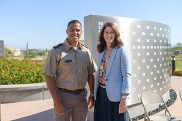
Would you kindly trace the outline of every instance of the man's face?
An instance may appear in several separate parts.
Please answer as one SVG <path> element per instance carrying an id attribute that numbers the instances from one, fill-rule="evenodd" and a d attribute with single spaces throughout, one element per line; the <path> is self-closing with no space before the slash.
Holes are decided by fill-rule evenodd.
<path id="1" fill-rule="evenodd" d="M 82 34 L 82 29 L 80 24 L 78 23 L 71 23 L 67 29 L 66 32 L 68 36 L 68 41 L 71 43 L 78 42 Z"/>

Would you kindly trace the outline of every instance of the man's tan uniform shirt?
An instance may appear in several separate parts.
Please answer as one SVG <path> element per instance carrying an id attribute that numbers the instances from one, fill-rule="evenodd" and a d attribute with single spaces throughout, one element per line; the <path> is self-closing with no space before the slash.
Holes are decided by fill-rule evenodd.
<path id="1" fill-rule="evenodd" d="M 76 48 L 78 49 L 71 47 L 67 40 L 65 40 L 65 42 L 58 47 L 51 50 L 50 51 L 43 69 L 42 73 L 45 75 L 55 78 L 56 84 L 55 86 L 61 88 L 65 88 L 71 90 L 81 89 L 85 88 L 85 86 L 88 80 L 88 76 L 89 74 L 93 74 L 96 70 L 96 65 L 91 55 L 90 51 L 86 47 L 79 43 L 79 46 Z"/>

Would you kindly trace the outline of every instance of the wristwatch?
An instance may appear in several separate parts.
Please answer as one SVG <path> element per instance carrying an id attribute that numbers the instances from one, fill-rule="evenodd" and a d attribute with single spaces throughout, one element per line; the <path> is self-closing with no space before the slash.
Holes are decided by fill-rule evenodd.
<path id="1" fill-rule="evenodd" d="M 92 93 L 89 95 L 94 97 L 94 94 Z"/>

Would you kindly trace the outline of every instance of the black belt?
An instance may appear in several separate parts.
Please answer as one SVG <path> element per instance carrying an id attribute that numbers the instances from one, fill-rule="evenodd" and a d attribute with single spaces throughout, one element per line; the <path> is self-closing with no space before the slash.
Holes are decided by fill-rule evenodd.
<path id="1" fill-rule="evenodd" d="M 75 95 L 80 93 L 84 91 L 84 87 L 83 89 L 71 90 L 70 90 L 63 88 L 57 88 L 58 90 L 69 93 L 74 94 L 75 94 Z"/>

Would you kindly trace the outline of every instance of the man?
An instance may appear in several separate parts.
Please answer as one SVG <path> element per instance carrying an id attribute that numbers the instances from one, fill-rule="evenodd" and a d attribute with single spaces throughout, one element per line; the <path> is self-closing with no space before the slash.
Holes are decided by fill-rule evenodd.
<path id="1" fill-rule="evenodd" d="M 96 65 L 93 59 L 89 50 L 83 45 L 79 42 L 79 40 L 82 34 L 82 27 L 81 23 L 77 20 L 73 20 L 68 23 L 68 24 L 66 32 L 67 33 L 67 37 L 64 43 L 58 45 L 53 47 L 50 51 L 45 64 L 42 72 L 45 76 L 46 83 L 53 100 L 54 106 L 55 116 L 55 120 L 58 121 L 85 121 L 88 110 L 88 105 L 91 109 L 94 105 L 94 95 L 93 97 L 94 89 L 94 76 L 93 74 L 96 70 Z M 86 98 L 87 93 L 85 87 L 87 80 L 90 90 L 90 95 L 87 102 Z"/>

